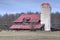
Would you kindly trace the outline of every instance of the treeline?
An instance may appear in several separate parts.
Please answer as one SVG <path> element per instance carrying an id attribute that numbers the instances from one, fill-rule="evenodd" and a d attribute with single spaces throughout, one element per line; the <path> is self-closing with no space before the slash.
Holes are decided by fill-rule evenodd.
<path id="1" fill-rule="evenodd" d="M 15 14 L 6 14 L 2 16 L 0 14 L 0 29 L 9 29 L 9 28 L 13 23 L 14 19 L 15 21 L 16 19 L 17 18 L 21 15 L 17 13 Z"/>
<path id="2" fill-rule="evenodd" d="M 0 29 L 9 29 L 9 28 L 13 23 L 13 21 L 17 19 L 20 15 L 25 14 L 23 13 L 10 14 L 6 13 L 6 14 L 2 16 L 1 14 L 0 17 Z M 52 23 L 51 27 L 54 28 L 60 28 L 60 13 L 58 12 L 54 13 L 51 13 L 51 25 Z M 27 12 L 30 14 L 32 14 L 32 12 Z M 35 13 L 39 14 L 41 13 L 37 12 Z"/>
<path id="3" fill-rule="evenodd" d="M 56 29 L 60 29 L 60 13 L 58 12 L 54 13 L 52 13 L 51 16 L 51 27 Z"/>

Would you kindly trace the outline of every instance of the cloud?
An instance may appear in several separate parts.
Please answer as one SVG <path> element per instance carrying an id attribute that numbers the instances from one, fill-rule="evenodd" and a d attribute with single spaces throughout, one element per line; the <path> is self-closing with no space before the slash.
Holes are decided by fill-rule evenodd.
<path id="1" fill-rule="evenodd" d="M 44 2 L 49 2 L 51 5 L 53 10 L 57 8 L 57 9 L 60 8 L 60 6 L 57 4 L 60 4 L 60 0 L 0 0 L 0 11 L 1 13 L 8 12 L 22 12 L 31 11 L 36 12 L 34 11 L 39 11 L 39 13 L 41 9 L 40 8 L 41 4 Z M 1 12 L 1 10 L 2 10 L 2 11 Z"/>

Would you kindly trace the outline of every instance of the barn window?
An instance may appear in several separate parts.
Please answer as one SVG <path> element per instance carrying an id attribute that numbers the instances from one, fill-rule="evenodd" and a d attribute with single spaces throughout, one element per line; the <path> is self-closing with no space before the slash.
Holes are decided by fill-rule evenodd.
<path id="1" fill-rule="evenodd" d="M 26 24 L 27 23 L 28 25 L 30 18 L 24 18 L 23 20 L 23 24 Z"/>

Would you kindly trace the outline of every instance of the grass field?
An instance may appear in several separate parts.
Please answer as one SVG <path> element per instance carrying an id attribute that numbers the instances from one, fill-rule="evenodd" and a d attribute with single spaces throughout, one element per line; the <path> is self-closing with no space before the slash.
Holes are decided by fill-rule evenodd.
<path id="1" fill-rule="evenodd" d="M 20 31 L 16 32 L 18 31 L 14 32 L 8 31 L 9 32 L 2 31 L 4 32 L 0 32 L 0 40 L 60 40 L 60 31 L 52 32 L 39 31 Z"/>

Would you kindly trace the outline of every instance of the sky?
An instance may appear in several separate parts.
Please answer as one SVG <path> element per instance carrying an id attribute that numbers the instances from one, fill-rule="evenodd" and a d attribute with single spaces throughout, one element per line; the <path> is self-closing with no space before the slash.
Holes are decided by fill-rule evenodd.
<path id="1" fill-rule="evenodd" d="M 3 15 L 7 13 L 9 14 L 14 13 L 12 14 L 24 12 L 26 13 L 27 12 L 31 12 L 29 11 L 34 12 L 41 12 L 41 4 L 45 2 L 49 3 L 50 4 L 52 9 L 51 12 L 58 12 L 56 11 L 60 12 L 60 0 L 0 0 L 0 15 Z"/>

